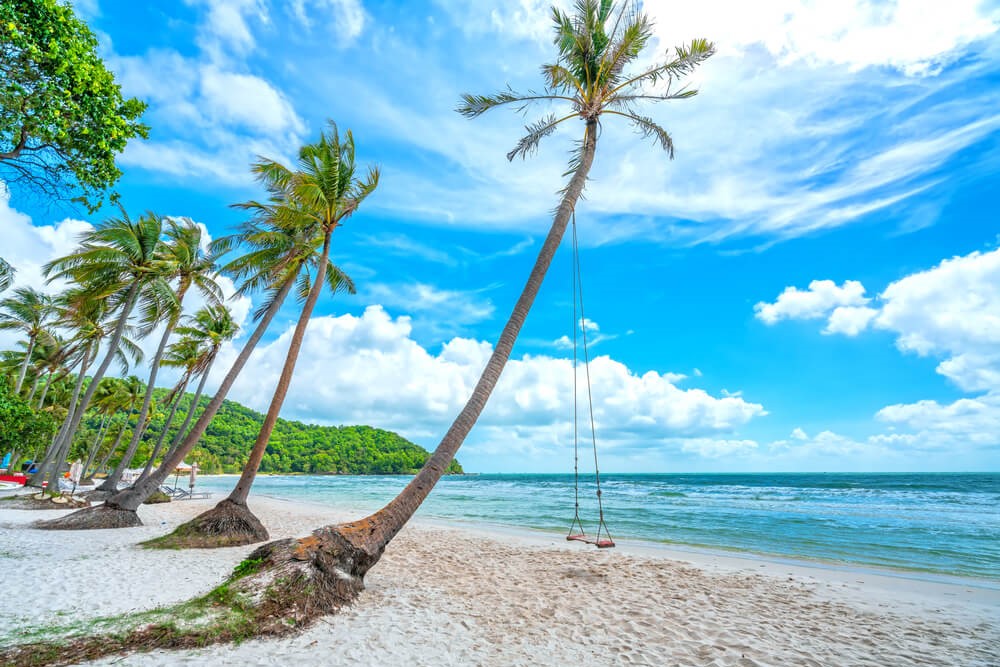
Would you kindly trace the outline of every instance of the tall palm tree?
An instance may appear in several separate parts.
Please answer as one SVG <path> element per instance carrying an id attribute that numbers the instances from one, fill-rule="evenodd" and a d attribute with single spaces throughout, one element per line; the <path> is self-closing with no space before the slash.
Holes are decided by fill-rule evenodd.
<path id="1" fill-rule="evenodd" d="M 20 392 L 37 341 L 50 342 L 53 338 L 47 327 L 48 321 L 52 313 L 52 297 L 30 287 L 22 287 L 14 290 L 14 295 L 0 301 L 0 330 L 9 330 L 21 332 L 27 338 L 27 345 L 14 388 L 15 395 Z"/>
<path id="2" fill-rule="evenodd" d="M 9 263 L 2 258 L 0 258 L 0 292 L 4 291 L 10 286 L 13 281 L 15 270 Z"/>
<path id="3" fill-rule="evenodd" d="M 168 341 L 179 321 L 184 298 L 191 288 L 195 287 L 211 305 L 221 303 L 223 294 L 214 279 L 217 256 L 204 248 L 201 228 L 189 219 L 167 219 L 166 242 L 160 246 L 158 272 L 164 279 L 177 280 L 177 287 L 173 298 L 164 300 L 162 310 L 156 310 L 149 319 L 149 325 L 165 320 L 164 331 L 152 362 L 148 382 L 149 387 L 154 387 L 160 366 Z M 115 468 L 98 489 L 97 493 L 110 494 L 115 493 L 123 472 L 131 463 L 145 430 L 153 391 L 148 391 L 145 396 L 138 418 L 137 424 L 125 453 Z"/>
<path id="4" fill-rule="evenodd" d="M 244 222 L 237 233 L 212 242 L 213 250 L 223 253 L 239 248 L 247 249 L 244 254 L 227 263 L 221 270 L 240 284 L 236 295 L 263 292 L 263 301 L 253 314 L 257 324 L 212 399 L 179 444 L 172 449 L 153 473 L 95 507 L 85 508 L 61 518 L 35 524 L 42 529 L 89 529 L 126 527 L 142 525 L 135 511 L 166 479 L 200 439 L 287 296 L 299 280 L 301 271 L 315 269 L 318 262 L 317 248 L 322 246 L 323 236 L 317 232 L 318 226 L 281 226 L 269 218 Z"/>
<path id="5" fill-rule="evenodd" d="M 191 319 L 191 325 L 177 329 L 182 338 L 176 345 L 176 353 L 164 365 L 186 368 L 180 384 L 173 390 L 177 395 L 150 460 L 138 482 L 149 476 L 153 462 L 161 447 L 188 382 L 195 377 L 201 377 L 184 420 L 171 443 L 168 452 L 172 453 L 182 441 L 185 433 L 197 410 L 205 385 L 215 361 L 224 344 L 234 338 L 239 330 L 230 310 L 222 305 L 201 308 Z"/>
<path id="6" fill-rule="evenodd" d="M 81 247 L 71 254 L 48 263 L 43 269 L 50 281 L 60 278 L 72 280 L 95 301 L 108 300 L 108 312 L 118 312 L 116 323 L 108 341 L 106 354 L 78 404 L 71 405 L 66 427 L 58 437 L 58 445 L 63 451 L 67 451 L 100 381 L 119 352 L 119 348 L 128 320 L 137 304 L 141 303 L 146 312 L 164 311 L 176 298 L 168 283 L 162 259 L 163 244 L 161 240 L 162 218 L 149 212 L 134 221 L 122 210 L 121 218 L 111 218 L 83 236 Z"/>
<path id="7" fill-rule="evenodd" d="M 355 146 L 352 133 L 348 130 L 342 141 L 335 124 L 331 123 L 328 133 L 323 133 L 317 143 L 304 145 L 299 152 L 298 169 L 294 171 L 277 162 L 265 159 L 255 165 L 254 170 L 272 196 L 269 204 L 250 202 L 241 207 L 252 211 L 258 218 L 280 227 L 314 229 L 316 238 L 323 240 L 317 254 L 315 274 L 310 285 L 309 272 L 302 272 L 299 279 L 300 293 L 305 299 L 272 400 L 241 476 L 230 495 L 210 510 L 179 526 L 175 534 L 186 543 L 206 547 L 247 544 L 268 539 L 268 533 L 257 517 L 248 508 L 246 502 L 287 393 L 308 323 L 320 294 L 326 285 L 333 294 L 343 291 L 355 293 L 353 282 L 339 268 L 329 263 L 329 252 L 333 231 L 353 214 L 378 185 L 379 173 L 378 168 L 370 168 L 364 179 L 356 177 Z"/>
<path id="8" fill-rule="evenodd" d="M 625 68 L 636 59 L 653 32 L 651 24 L 634 3 L 616 9 L 612 0 L 577 0 L 575 16 L 553 9 L 559 61 L 542 69 L 547 81 L 545 94 L 522 96 L 509 91 L 492 96 L 466 96 L 458 111 L 473 118 L 495 107 L 510 104 L 522 108 L 537 100 L 567 102 L 572 112 L 562 118 L 554 117 L 528 126 L 528 133 L 507 157 L 527 156 L 557 124 L 578 117 L 583 123 L 583 137 L 571 160 L 571 176 L 527 282 L 471 396 L 433 454 L 405 489 L 381 510 L 359 521 L 319 528 L 306 538 L 272 541 L 251 553 L 248 560 L 255 563 L 255 573 L 230 581 L 231 590 L 258 597 L 267 588 L 267 615 L 275 614 L 275 600 L 281 600 L 280 618 L 309 619 L 335 610 L 362 590 L 364 574 L 379 560 L 388 542 L 398 533 L 439 480 L 477 420 L 501 374 L 581 194 L 594 159 L 599 125 L 604 115 L 624 116 L 670 154 L 673 146 L 666 131 L 634 111 L 637 102 L 678 99 L 693 95 L 694 90 L 672 90 L 672 85 L 713 54 L 713 45 L 702 39 L 677 49 L 672 59 L 634 75 L 625 75 Z"/>

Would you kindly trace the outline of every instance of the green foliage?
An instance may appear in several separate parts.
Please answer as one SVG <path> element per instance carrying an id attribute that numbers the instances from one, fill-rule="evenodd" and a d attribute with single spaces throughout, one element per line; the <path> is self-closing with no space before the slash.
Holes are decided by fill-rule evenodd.
<path id="1" fill-rule="evenodd" d="M 0 381 L 0 453 L 15 450 L 23 452 L 31 450 L 40 443 L 44 443 L 51 439 L 57 427 L 55 420 L 48 412 L 35 410 L 24 400 L 13 394 L 5 381 Z"/>
<path id="2" fill-rule="evenodd" d="M 260 467 L 262 473 L 338 474 L 412 474 L 421 467 L 429 456 L 425 449 L 392 432 L 367 426 L 351 426 L 329 427 L 279 419 L 276 425 Z M 203 473 L 237 473 L 241 471 L 262 424 L 262 415 L 238 403 L 226 400 L 187 460 L 198 463 Z M 166 409 L 157 409 L 151 413 L 151 419 L 135 459 L 144 463 L 161 432 L 165 421 Z M 73 456 L 79 455 L 96 437 L 100 424 L 100 417 L 96 413 L 87 417 L 79 430 Z M 180 399 L 179 414 L 186 414 L 194 395 L 186 392 Z M 157 389 L 153 394 L 157 405 L 165 407 L 167 390 Z M 461 474 L 463 468 L 454 460 L 447 472 Z M 178 419 L 168 430 L 168 439 L 172 439 L 179 427 Z M 202 397 L 199 409 L 204 409 L 210 399 Z M 113 431 L 105 437 L 112 439 Z"/>
<path id="3" fill-rule="evenodd" d="M 98 208 L 103 192 L 117 181 L 121 174 L 114 157 L 124 149 L 128 140 L 137 136 L 146 137 L 149 129 L 138 120 L 147 105 L 136 98 L 124 99 L 113 75 L 97 54 L 98 41 L 86 24 L 76 17 L 70 5 L 53 0 L 4 0 L 0 5 L 0 166 L 7 166 L 13 174 L 7 181 L 25 181 L 51 196 L 61 196 L 67 183 L 76 185 L 90 208 Z"/>

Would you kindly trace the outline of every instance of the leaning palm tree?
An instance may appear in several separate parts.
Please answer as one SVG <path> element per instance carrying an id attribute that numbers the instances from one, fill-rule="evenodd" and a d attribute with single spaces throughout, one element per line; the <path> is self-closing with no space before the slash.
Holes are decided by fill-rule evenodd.
<path id="1" fill-rule="evenodd" d="M 158 256 L 157 272 L 164 278 L 170 280 L 176 279 L 178 284 L 174 293 L 156 303 L 159 308 L 148 308 L 147 326 L 151 328 L 161 321 L 166 324 L 152 363 L 147 385 L 154 387 L 162 359 L 169 339 L 178 323 L 185 296 L 192 287 L 196 288 L 210 305 L 221 303 L 222 293 L 214 278 L 216 270 L 216 255 L 203 247 L 201 228 L 189 219 L 167 219 L 166 240 L 161 246 Z M 94 497 L 106 496 L 115 493 L 123 472 L 130 464 L 138 448 L 146 427 L 153 391 L 148 391 L 140 409 L 137 423 L 125 453 L 116 467 L 95 492 Z"/>
<path id="2" fill-rule="evenodd" d="M 687 88 L 673 89 L 677 82 L 714 53 L 712 44 L 702 39 L 676 49 L 667 61 L 632 75 L 625 73 L 652 35 L 652 24 L 634 3 L 615 9 L 611 0 L 577 0 L 575 16 L 553 9 L 559 61 L 542 69 L 547 81 L 545 94 L 519 95 L 509 91 L 492 96 L 465 95 L 459 112 L 473 118 L 495 107 L 513 104 L 521 109 L 535 101 L 564 102 L 571 108 L 564 117 L 551 116 L 528 126 L 528 133 L 508 156 L 510 160 L 530 154 L 559 124 L 577 118 L 583 123 L 583 135 L 570 163 L 571 178 L 564 190 L 550 229 L 525 286 L 469 400 L 429 459 L 405 489 L 381 510 L 359 521 L 319 528 L 306 538 L 278 540 L 260 547 L 248 556 L 255 572 L 248 576 L 234 575 L 230 588 L 248 595 L 248 599 L 263 599 L 257 620 L 277 633 L 279 618 L 295 617 L 297 623 L 336 609 L 363 589 L 363 575 L 379 560 L 387 544 L 409 520 L 443 474 L 480 415 L 501 374 L 581 194 L 594 159 L 599 126 L 605 116 L 625 118 L 646 135 L 652 137 L 671 157 L 674 144 L 665 130 L 635 110 L 639 102 L 690 98 L 695 92 Z"/>
<path id="3" fill-rule="evenodd" d="M 214 547 L 253 543 L 268 539 L 268 532 L 247 506 L 247 499 L 288 391 L 305 332 L 320 294 L 326 285 L 333 294 L 343 291 L 355 293 L 354 284 L 339 268 L 329 263 L 329 252 L 333 231 L 354 213 L 378 185 L 379 170 L 371 167 L 364 179 L 356 177 L 355 146 L 350 130 L 341 141 L 336 125 L 331 123 L 329 132 L 322 135 L 317 143 L 303 146 L 299 151 L 298 169 L 294 171 L 275 161 L 263 160 L 255 165 L 254 171 L 272 195 L 270 203 L 251 202 L 240 207 L 253 212 L 258 218 L 280 227 L 315 229 L 316 237 L 323 239 L 311 284 L 306 271 L 300 275 L 300 293 L 305 299 L 272 400 L 240 478 L 230 495 L 210 510 L 179 526 L 171 536 L 155 541 L 155 546 L 174 548 L 179 546 Z"/>
<path id="4" fill-rule="evenodd" d="M 52 335 L 46 326 L 53 311 L 52 297 L 30 287 L 16 288 L 13 296 L 0 300 L 0 330 L 18 331 L 26 337 L 27 344 L 14 389 L 15 394 L 19 394 L 37 342 L 52 342 Z"/>
<path id="5" fill-rule="evenodd" d="M 108 301 L 107 311 L 119 313 L 109 338 L 106 353 L 79 403 L 71 405 L 67 421 L 58 437 L 58 447 L 67 452 L 100 381 L 117 355 L 129 318 L 138 303 L 148 310 L 162 309 L 175 298 L 166 278 L 161 256 L 163 243 L 160 238 L 163 220 L 151 212 L 134 221 L 122 210 L 122 218 L 111 218 L 83 237 L 81 247 L 71 254 L 48 263 L 44 269 L 50 281 L 61 278 L 74 281 L 92 302 Z"/>
<path id="6" fill-rule="evenodd" d="M 242 225 L 237 233 L 212 242 L 213 249 L 223 253 L 242 247 L 246 252 L 226 264 L 221 270 L 240 284 L 236 294 L 264 293 L 263 301 L 253 314 L 257 324 L 212 399 L 179 444 L 172 449 L 153 473 L 95 507 L 83 509 L 61 518 L 35 524 L 42 529 L 87 529 L 128 527 L 142 524 L 135 511 L 163 482 L 199 441 L 289 293 L 299 281 L 302 271 L 316 270 L 318 261 L 317 249 L 323 245 L 323 236 L 318 226 L 275 225 L 273 221 L 252 219 Z"/>

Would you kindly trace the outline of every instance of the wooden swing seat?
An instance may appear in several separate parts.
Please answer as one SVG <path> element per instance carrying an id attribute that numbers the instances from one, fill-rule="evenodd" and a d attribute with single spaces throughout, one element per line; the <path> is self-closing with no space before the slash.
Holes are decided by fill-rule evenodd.
<path id="1" fill-rule="evenodd" d="M 588 544 L 594 545 L 598 548 L 611 548 L 615 547 L 614 541 L 610 539 L 592 539 L 583 534 L 573 534 L 566 537 L 566 541 L 579 541 Z"/>

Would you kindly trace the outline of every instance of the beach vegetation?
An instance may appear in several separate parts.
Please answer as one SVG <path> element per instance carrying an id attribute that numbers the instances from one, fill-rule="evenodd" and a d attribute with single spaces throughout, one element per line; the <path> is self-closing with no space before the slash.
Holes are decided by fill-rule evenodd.
<path id="1" fill-rule="evenodd" d="M 22 0 L 0 3 L 0 173 L 7 185 L 20 185 L 55 201 L 75 192 L 93 211 L 100 205 L 104 194 L 122 175 L 114 161 L 130 139 L 147 136 L 148 128 L 139 120 L 147 105 L 136 98 L 125 98 L 114 76 L 98 55 L 98 40 L 86 23 L 76 16 L 71 4 L 57 0 Z"/>

